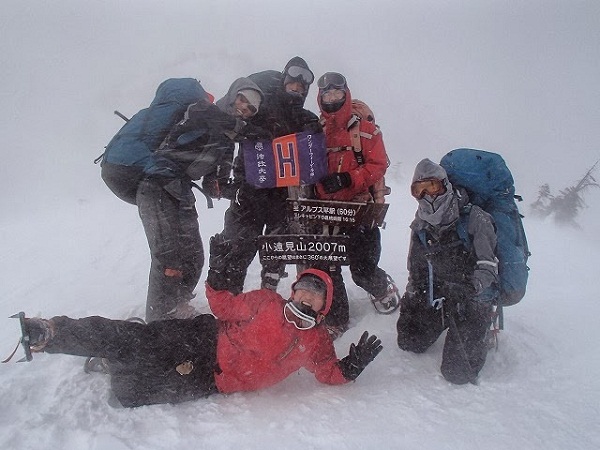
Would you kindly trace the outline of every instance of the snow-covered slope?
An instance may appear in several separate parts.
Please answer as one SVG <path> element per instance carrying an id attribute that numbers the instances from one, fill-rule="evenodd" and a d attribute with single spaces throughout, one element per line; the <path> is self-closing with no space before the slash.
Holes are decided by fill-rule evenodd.
<path id="1" fill-rule="evenodd" d="M 441 339 L 423 356 L 400 352 L 395 343 L 395 316 L 377 315 L 363 292 L 346 277 L 351 299 L 351 327 L 335 344 L 342 357 L 365 329 L 375 333 L 382 339 L 385 349 L 354 383 L 337 388 L 318 384 L 309 372 L 301 371 L 275 387 L 259 392 L 213 397 L 176 406 L 162 405 L 130 409 L 112 409 L 107 403 L 108 377 L 98 374 L 84 374 L 80 357 L 40 354 L 30 363 L 0 365 L 0 449 L 62 449 L 281 448 L 380 449 L 384 448 L 465 449 L 485 448 L 500 449 L 592 449 L 600 446 L 597 422 L 600 394 L 600 360 L 597 352 L 599 303 L 595 301 L 597 269 L 588 255 L 599 248 L 597 243 L 589 243 L 573 231 L 557 229 L 550 224 L 526 220 L 526 225 L 532 251 L 529 291 L 522 303 L 507 310 L 499 350 L 491 352 L 477 386 L 453 386 L 440 377 Z M 119 201 L 107 193 L 58 208 L 49 206 L 36 216 L 2 221 L 2 246 L 5 256 L 0 263 L 0 317 L 6 317 L 20 310 L 45 317 L 60 314 L 78 317 L 97 314 L 117 318 L 143 314 L 149 257 L 136 209 Z M 397 185 L 383 235 L 385 247 L 381 265 L 403 286 L 406 279 L 405 261 L 409 223 L 416 207 L 406 193 L 407 186 Z M 208 211 L 198 198 L 203 238 L 220 231 L 225 203 L 220 201 L 215 209 Z M 0 350 L 8 355 L 18 336 L 16 320 L 0 319 Z M 259 286 L 259 266 L 254 262 L 246 284 L 248 289 Z M 208 310 L 200 285 L 196 307 Z M 291 280 L 286 279 L 279 291 L 286 294 Z"/>

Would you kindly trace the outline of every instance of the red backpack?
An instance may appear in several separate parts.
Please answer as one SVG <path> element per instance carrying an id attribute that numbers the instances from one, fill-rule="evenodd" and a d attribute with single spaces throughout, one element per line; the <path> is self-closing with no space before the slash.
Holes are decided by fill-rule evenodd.
<path id="1" fill-rule="evenodd" d="M 347 128 L 351 136 L 353 151 L 357 161 L 360 165 L 364 164 L 364 158 L 362 150 L 361 138 L 371 139 L 375 135 L 381 132 L 379 127 L 375 122 L 375 117 L 373 112 L 369 106 L 364 102 L 357 99 L 352 99 L 352 116 L 348 123 Z M 385 195 L 391 194 L 391 188 L 385 185 L 385 177 L 383 177 L 372 185 L 370 189 L 371 194 L 375 203 L 385 203 Z M 375 125 L 376 129 L 374 133 L 370 134 L 360 131 L 360 120 L 365 120 Z M 389 158 L 386 154 L 388 168 L 390 163 Z"/>

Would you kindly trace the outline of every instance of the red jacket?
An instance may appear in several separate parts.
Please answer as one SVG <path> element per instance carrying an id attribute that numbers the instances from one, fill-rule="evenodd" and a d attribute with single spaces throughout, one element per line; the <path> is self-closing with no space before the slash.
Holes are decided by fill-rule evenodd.
<path id="1" fill-rule="evenodd" d="M 322 116 L 325 121 L 324 127 L 328 152 L 328 173 L 349 172 L 352 182 L 351 186 L 331 194 L 325 194 L 321 184 L 317 184 L 317 198 L 325 200 L 350 201 L 370 201 L 369 187 L 382 179 L 387 169 L 387 157 L 382 137 L 375 125 L 365 120 L 360 120 L 360 132 L 372 136 L 371 138 L 361 137 L 361 142 L 364 164 L 359 166 L 352 149 L 352 140 L 347 125 L 352 116 L 352 102 L 350 90 L 346 88 L 346 100 L 341 109 L 334 113 L 322 112 Z M 318 102 L 321 108 L 319 95 Z M 348 147 L 342 150 L 338 149 Z"/>
<path id="2" fill-rule="evenodd" d="M 217 388 L 222 393 L 230 393 L 240 391 L 253 391 L 276 384 L 303 367 L 313 373 L 319 382 L 335 385 L 348 382 L 341 373 L 332 340 L 326 329 L 322 324 L 308 330 L 299 330 L 292 324 L 287 322 L 283 314 L 284 299 L 274 291 L 263 289 L 235 295 L 227 291 L 216 291 L 206 284 L 206 293 L 211 310 L 219 320 L 219 329 L 217 347 L 217 362 L 222 372 L 215 374 Z"/>

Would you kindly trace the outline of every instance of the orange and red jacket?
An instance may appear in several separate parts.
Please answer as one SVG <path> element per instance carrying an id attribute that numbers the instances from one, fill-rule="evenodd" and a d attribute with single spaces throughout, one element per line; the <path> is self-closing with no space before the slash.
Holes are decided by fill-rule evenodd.
<path id="1" fill-rule="evenodd" d="M 351 185 L 332 194 L 326 194 L 320 182 L 316 187 L 317 197 L 324 200 L 351 201 L 367 201 L 371 199 L 369 188 L 382 179 L 387 169 L 387 156 L 382 137 L 375 125 L 365 120 L 360 121 L 360 132 L 373 136 L 369 138 L 361 137 L 361 142 L 364 164 L 359 165 L 352 149 L 352 139 L 347 127 L 352 115 L 352 102 L 350 90 L 346 88 L 346 98 L 342 108 L 334 113 L 323 112 L 319 95 L 318 99 L 319 107 L 321 108 L 328 151 L 328 173 L 343 172 L 349 172 L 351 179 Z"/>
<path id="2" fill-rule="evenodd" d="M 323 323 L 309 330 L 299 330 L 285 319 L 283 311 L 285 300 L 274 291 L 263 289 L 235 295 L 225 290 L 214 290 L 207 283 L 206 294 L 212 312 L 219 320 L 219 326 L 217 346 L 217 360 L 220 370 L 215 371 L 215 382 L 220 393 L 229 393 L 241 391 L 253 391 L 276 384 L 303 367 L 315 375 L 316 379 L 320 382 L 333 385 L 347 383 L 339 367 L 332 340 Z"/>

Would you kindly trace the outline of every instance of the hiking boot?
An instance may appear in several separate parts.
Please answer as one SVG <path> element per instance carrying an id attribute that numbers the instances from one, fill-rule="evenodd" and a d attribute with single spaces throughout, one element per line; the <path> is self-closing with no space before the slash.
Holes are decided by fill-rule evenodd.
<path id="1" fill-rule="evenodd" d="M 41 352 L 45 347 L 49 341 L 54 335 L 54 326 L 51 320 L 49 320 L 38 318 L 24 318 L 24 334 L 23 339 L 27 341 L 30 349 L 33 352 Z"/>
<path id="2" fill-rule="evenodd" d="M 400 300 L 401 300 L 398 289 L 395 283 L 392 278 L 388 274 L 387 278 L 388 284 L 385 294 L 379 297 L 375 298 L 373 295 L 369 294 L 372 303 L 377 312 L 381 314 L 390 314 L 394 312 L 400 305 Z"/>
<path id="3" fill-rule="evenodd" d="M 26 356 L 17 362 L 30 361 L 33 359 L 32 352 L 41 352 L 54 335 L 54 323 L 50 320 L 35 318 L 26 318 L 22 311 L 9 317 L 19 319 L 21 331 L 21 336 L 14 350 L 8 357 L 1 361 L 1 363 L 8 363 L 18 350 L 19 346 L 23 347 Z"/>

